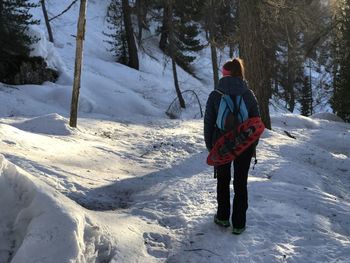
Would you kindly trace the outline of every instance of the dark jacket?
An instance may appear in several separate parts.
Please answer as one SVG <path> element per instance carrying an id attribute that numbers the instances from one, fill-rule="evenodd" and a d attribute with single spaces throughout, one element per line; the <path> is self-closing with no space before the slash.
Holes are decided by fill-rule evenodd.
<path id="1" fill-rule="evenodd" d="M 220 79 L 217 89 L 223 93 L 229 95 L 237 96 L 238 95 L 242 96 L 247 108 L 249 118 L 254 117 L 260 117 L 259 109 L 257 100 L 252 90 L 249 89 L 246 81 L 245 81 L 240 78 L 227 76 Z M 209 96 L 206 106 L 206 109 L 204 119 L 204 135 L 206 147 L 210 151 L 218 138 L 219 130 L 216 126 L 216 120 L 221 97 L 220 92 L 212 91 Z"/>

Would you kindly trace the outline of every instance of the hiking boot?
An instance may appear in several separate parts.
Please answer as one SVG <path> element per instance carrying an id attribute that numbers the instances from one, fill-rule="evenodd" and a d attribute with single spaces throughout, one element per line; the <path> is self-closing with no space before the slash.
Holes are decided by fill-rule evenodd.
<path id="1" fill-rule="evenodd" d="M 232 228 L 232 234 L 238 235 L 244 232 L 245 231 L 245 227 L 241 228 Z"/>
<path id="2" fill-rule="evenodd" d="M 217 218 L 217 215 L 215 215 L 214 218 L 214 223 L 222 227 L 229 227 L 230 225 L 230 224 L 229 220 L 221 220 Z"/>

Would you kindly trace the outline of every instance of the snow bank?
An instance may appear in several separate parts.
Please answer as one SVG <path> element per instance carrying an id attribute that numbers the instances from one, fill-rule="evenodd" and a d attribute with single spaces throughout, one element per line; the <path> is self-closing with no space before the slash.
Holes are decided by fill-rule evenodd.
<path id="1" fill-rule="evenodd" d="M 334 114 L 332 113 L 325 112 L 321 113 L 317 113 L 312 115 L 311 118 L 316 119 L 321 119 L 331 121 L 340 122 L 344 122 L 341 118 Z"/>
<path id="2" fill-rule="evenodd" d="M 38 39 L 39 40 L 32 45 L 32 50 L 30 55 L 34 57 L 37 56 L 44 58 L 49 68 L 55 69 L 62 73 L 66 71 L 64 64 L 61 58 L 52 43 L 48 41 L 42 29 L 41 29 L 37 26 L 32 26 L 31 28 L 30 26 L 29 34 L 33 37 Z"/>
<path id="3" fill-rule="evenodd" d="M 306 117 L 300 115 L 290 114 L 284 114 L 280 115 L 275 115 L 270 118 L 275 125 L 283 127 L 303 128 L 310 129 L 316 129 L 320 127 L 320 125 L 319 121 Z"/>
<path id="4" fill-rule="evenodd" d="M 99 234 L 98 227 L 94 226 L 86 216 L 85 212 L 72 201 L 30 175 L 10 163 L 0 154 L 0 205 L 2 213 L 0 224 L 0 262 L 10 262 L 14 263 L 21 262 L 31 263 L 48 262 L 54 263 L 75 262 L 109 262 L 114 255 L 109 240 Z"/>
<path id="5" fill-rule="evenodd" d="M 41 116 L 24 121 L 13 124 L 13 126 L 21 130 L 35 133 L 39 133 L 51 135 L 59 135 L 63 136 L 72 134 L 73 130 L 69 127 L 67 119 L 55 113 L 51 114 L 47 115 Z"/>

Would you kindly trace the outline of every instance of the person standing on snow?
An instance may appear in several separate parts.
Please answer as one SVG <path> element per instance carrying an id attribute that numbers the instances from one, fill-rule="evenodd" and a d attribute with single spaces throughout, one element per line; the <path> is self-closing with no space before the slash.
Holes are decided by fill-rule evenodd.
<path id="1" fill-rule="evenodd" d="M 247 111 L 248 118 L 255 117 L 260 117 L 258 103 L 252 90 L 249 89 L 244 77 L 244 71 L 243 60 L 236 58 L 225 63 L 222 69 L 223 76 L 220 80 L 218 86 L 209 96 L 206 106 L 206 110 L 204 120 L 204 136 L 206 146 L 209 152 L 215 144 L 217 140 L 222 134 L 216 125 L 216 121 L 220 102 L 222 94 L 230 95 L 231 99 L 234 100 L 236 96 L 242 96 L 245 107 L 239 107 Z M 233 161 L 234 171 L 234 196 L 231 219 L 232 221 L 232 234 L 240 234 L 245 230 L 246 224 L 246 212 L 248 208 L 248 195 L 247 186 L 248 174 L 252 157 L 254 156 L 256 143 L 247 149 Z M 214 217 L 214 222 L 223 227 L 230 227 L 230 191 L 231 167 L 232 161 L 230 163 L 215 167 L 214 169 L 217 180 L 217 212 Z"/>

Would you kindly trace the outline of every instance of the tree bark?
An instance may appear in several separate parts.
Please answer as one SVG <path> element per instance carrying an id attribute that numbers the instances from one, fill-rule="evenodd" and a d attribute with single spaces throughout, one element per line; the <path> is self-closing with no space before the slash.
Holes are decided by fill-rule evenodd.
<path id="1" fill-rule="evenodd" d="M 230 44 L 229 47 L 229 58 L 232 59 L 234 54 L 234 48 L 233 44 Z"/>
<path id="2" fill-rule="evenodd" d="M 213 71 L 214 89 L 217 88 L 219 81 L 218 66 L 217 55 L 217 51 L 216 47 L 214 43 L 212 43 L 211 45 L 210 43 L 211 53 L 212 67 Z"/>
<path id="3" fill-rule="evenodd" d="M 169 17 L 172 16 L 169 6 L 170 5 L 167 0 L 163 1 L 164 5 L 163 12 L 163 19 L 162 23 L 161 34 L 159 44 L 159 48 L 164 52 L 166 52 L 167 43 L 168 39 L 169 29 Z"/>
<path id="4" fill-rule="evenodd" d="M 50 42 L 54 43 L 54 40 L 52 31 L 48 16 L 47 9 L 46 10 L 45 0 L 41 0 L 41 5 L 45 21 L 45 23 L 47 28 L 49 39 Z"/>
<path id="5" fill-rule="evenodd" d="M 129 1 L 127 0 L 122 0 L 123 17 L 128 47 L 129 57 L 129 67 L 133 68 L 138 70 L 139 68 L 138 52 L 135 40 L 133 27 L 132 24 L 130 10 Z"/>
<path id="6" fill-rule="evenodd" d="M 261 18 L 261 12 L 262 4 L 260 1 L 252 0 L 240 0 L 238 6 L 239 10 L 240 38 L 239 36 L 240 46 L 240 53 L 245 62 L 246 68 L 246 77 L 249 82 L 249 85 L 256 95 L 259 102 L 261 117 L 267 129 L 271 129 L 271 122 L 269 112 L 269 97 L 271 93 L 270 88 L 271 90 L 270 73 L 266 64 L 267 60 L 267 53 L 264 46 L 263 22 Z"/>
<path id="7" fill-rule="evenodd" d="M 174 82 L 176 92 L 181 108 L 186 108 L 186 105 L 181 92 L 179 85 L 178 78 L 177 74 L 176 65 L 174 58 L 172 58 L 172 66 Z"/>
<path id="8" fill-rule="evenodd" d="M 136 0 L 136 4 L 137 16 L 138 27 L 138 31 L 137 38 L 139 47 L 140 46 L 142 42 L 143 29 L 146 28 L 146 23 L 147 9 L 145 5 L 148 4 L 144 2 L 147 0 Z"/>
<path id="9" fill-rule="evenodd" d="M 78 108 L 79 96 L 81 81 L 81 75 L 83 55 L 83 48 L 85 32 L 86 16 L 87 0 L 80 0 L 80 7 L 78 23 L 77 29 L 76 46 L 75 64 L 74 79 L 72 97 L 71 105 L 70 122 L 70 127 L 77 127 L 77 120 Z"/>
<path id="10" fill-rule="evenodd" d="M 208 33 L 208 39 L 211 51 L 211 56 L 213 73 L 214 89 L 218 86 L 219 81 L 218 66 L 217 53 L 216 44 L 215 23 L 215 19 L 216 13 L 214 0 L 209 0 L 207 9 L 208 23 L 207 27 Z"/>
<path id="11" fill-rule="evenodd" d="M 294 30 L 293 25 L 289 24 L 290 25 L 286 25 L 286 29 L 287 41 L 288 44 L 287 49 L 288 47 L 287 54 L 287 81 L 286 86 L 287 98 L 286 102 L 288 103 L 288 110 L 293 113 L 295 106 L 295 91 L 294 89 L 296 80 L 297 70 L 298 65 L 297 64 L 297 55 L 298 55 L 295 49 L 297 45 L 296 40 L 297 37 L 295 33 L 295 28 Z"/>
<path id="12" fill-rule="evenodd" d="M 179 85 L 176 67 L 175 56 L 174 30 L 173 19 L 173 1 L 175 0 L 169 0 L 167 6 L 168 16 L 167 20 L 168 24 L 167 24 L 169 43 L 169 52 L 172 62 L 172 68 L 173 72 L 174 84 L 176 92 L 181 108 L 186 108 L 185 100 L 183 98 Z"/>

